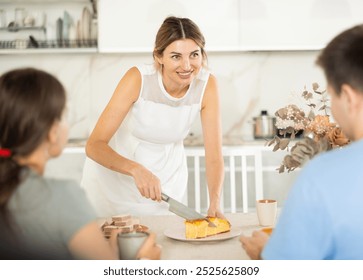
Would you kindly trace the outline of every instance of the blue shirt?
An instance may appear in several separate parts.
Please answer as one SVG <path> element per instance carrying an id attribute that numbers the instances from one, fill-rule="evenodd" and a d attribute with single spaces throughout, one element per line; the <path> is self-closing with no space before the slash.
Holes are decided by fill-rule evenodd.
<path id="1" fill-rule="evenodd" d="M 262 252 L 262 259 L 363 259 L 363 139 L 345 147 L 322 154 L 311 160 L 301 172 L 290 192 L 276 227 L 269 241 Z"/>

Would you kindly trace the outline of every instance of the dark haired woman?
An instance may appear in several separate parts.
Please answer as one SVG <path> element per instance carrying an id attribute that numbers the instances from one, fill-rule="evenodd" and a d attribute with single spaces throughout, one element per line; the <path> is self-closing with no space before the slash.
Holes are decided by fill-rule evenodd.
<path id="1" fill-rule="evenodd" d="M 73 181 L 49 179 L 42 177 L 46 164 L 49 159 L 60 155 L 67 141 L 68 131 L 68 126 L 64 119 L 66 99 L 65 91 L 61 83 L 53 76 L 45 72 L 31 68 L 11 70 L 0 77 L 0 257 L 8 259 L 72 259 L 76 258 L 85 259 L 118 259 L 118 250 L 115 235 L 111 238 L 110 242 L 106 241 L 96 221 L 96 215 L 82 189 Z M 143 248 L 143 258 L 159 258 L 161 249 L 154 247 L 154 235 L 149 242 L 149 248 Z"/>
<path id="2" fill-rule="evenodd" d="M 87 194 L 100 216 L 108 216 L 120 213 L 129 213 L 135 215 L 168 214 L 166 203 L 161 202 L 161 191 L 182 202 L 186 194 L 188 174 L 183 142 L 196 118 L 200 113 L 204 139 L 207 181 L 209 193 L 209 204 L 208 215 L 223 217 L 220 208 L 220 195 L 223 182 L 223 159 L 221 149 L 221 133 L 219 99 L 216 80 L 205 67 L 206 62 L 205 43 L 204 37 L 196 24 L 188 18 L 167 17 L 157 33 L 153 55 L 155 64 L 131 68 L 119 82 L 109 103 L 100 117 L 88 141 L 86 148 L 88 158 L 84 168 L 82 184 L 86 189 Z"/>

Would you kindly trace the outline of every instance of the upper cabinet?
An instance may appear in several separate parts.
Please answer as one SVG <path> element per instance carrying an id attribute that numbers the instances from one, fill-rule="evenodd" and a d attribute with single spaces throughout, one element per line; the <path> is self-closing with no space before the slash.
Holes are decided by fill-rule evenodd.
<path id="1" fill-rule="evenodd" d="M 240 24 L 239 35 L 242 48 L 254 50 L 262 49 L 273 50 L 313 50 L 322 48 L 336 35 L 342 31 L 354 25 L 362 23 L 363 17 L 363 0 L 306 0 L 302 1 L 280 0 L 240 0 Z"/>
<path id="2" fill-rule="evenodd" d="M 150 52 L 153 50 L 155 37 L 157 32 L 163 21 L 166 17 L 172 15 L 180 17 L 189 17 L 199 26 L 206 39 L 206 49 L 232 49 L 238 47 L 239 41 L 239 11 L 237 8 L 239 4 L 239 0 L 185 0 L 181 1 L 175 0 L 170 0 L 166 1 L 162 0 L 100 0 L 98 5 L 99 15 L 99 52 Z"/>
<path id="3" fill-rule="evenodd" d="M 0 0 L 0 53 L 48 52 L 77 52 L 81 51 L 90 52 L 97 52 L 97 37 L 98 29 L 97 8 L 94 1 L 53 1 L 48 0 L 38 1 L 34 0 L 28 1 L 8 1 Z"/>
<path id="4" fill-rule="evenodd" d="M 327 42 L 342 30 L 362 22 L 363 16 L 363 0 L 306 0 L 302 1 L 280 0 L 146 0 L 76 0 L 72 1 L 46 0 L 0 0 L 0 53 L 29 51 L 60 52 L 74 51 L 114 53 L 123 52 L 152 52 L 156 34 L 164 19 L 171 15 L 190 18 L 199 26 L 206 39 L 206 51 L 229 51 L 318 50 L 325 46 Z"/>
<path id="5" fill-rule="evenodd" d="M 302 1 L 278 0 L 172 0 L 165 1 L 160 0 L 99 0 L 99 52 L 152 52 L 156 33 L 166 16 L 172 15 L 191 18 L 198 25 L 205 36 L 207 51 L 236 51 L 275 50 L 318 50 L 325 46 L 328 41 L 338 33 L 351 26 L 362 22 L 363 16 L 363 0 L 306 0 Z"/>

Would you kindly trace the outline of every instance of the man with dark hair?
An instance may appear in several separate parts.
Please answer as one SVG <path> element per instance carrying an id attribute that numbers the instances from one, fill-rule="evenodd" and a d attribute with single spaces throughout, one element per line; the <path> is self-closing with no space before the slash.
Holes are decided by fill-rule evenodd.
<path id="1" fill-rule="evenodd" d="M 283 209 L 277 225 L 270 238 L 264 233 L 256 230 L 251 237 L 242 236 L 240 240 L 244 249 L 252 259 L 363 259 L 363 205 L 362 201 L 363 193 L 362 175 L 363 171 L 362 157 L 363 153 L 363 25 L 359 25 L 343 32 L 333 39 L 320 54 L 316 63 L 323 68 L 327 81 L 327 89 L 331 98 L 331 109 L 334 119 L 340 126 L 345 135 L 353 142 L 344 148 L 335 150 L 319 155 L 307 164 L 301 172 L 291 191 Z"/>

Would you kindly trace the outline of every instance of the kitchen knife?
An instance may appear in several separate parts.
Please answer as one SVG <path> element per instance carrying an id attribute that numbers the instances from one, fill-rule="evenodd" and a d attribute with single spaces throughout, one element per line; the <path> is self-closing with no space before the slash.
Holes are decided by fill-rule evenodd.
<path id="1" fill-rule="evenodd" d="M 161 193 L 162 200 L 168 203 L 169 205 L 169 211 L 170 211 L 183 218 L 187 220 L 193 220 L 202 219 L 207 221 L 211 227 L 216 227 L 216 225 L 207 218 L 199 213 L 183 204 L 163 193 Z"/>

